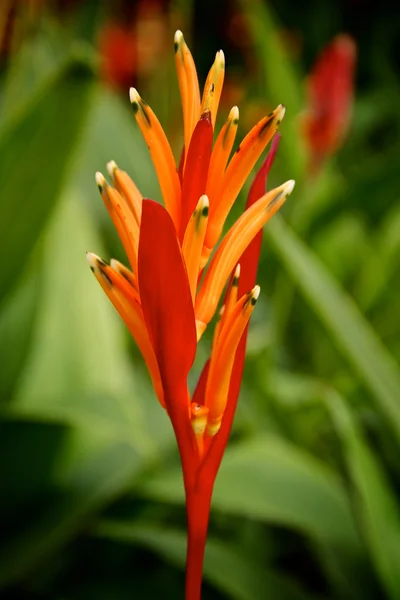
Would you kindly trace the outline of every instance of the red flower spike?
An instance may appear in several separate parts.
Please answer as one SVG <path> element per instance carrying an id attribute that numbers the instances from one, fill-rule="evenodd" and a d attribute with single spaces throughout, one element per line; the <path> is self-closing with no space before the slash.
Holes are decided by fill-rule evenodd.
<path id="1" fill-rule="evenodd" d="M 356 47 L 354 42 L 348 35 L 339 35 L 322 51 L 315 64 L 307 82 L 308 100 L 308 110 L 303 120 L 304 132 L 311 154 L 312 167 L 316 170 L 325 157 L 336 152 L 342 143 L 347 132 L 350 120 L 354 89 L 354 73 L 356 57 Z"/>
<path id="2" fill-rule="evenodd" d="M 195 209 L 200 197 L 205 194 L 208 171 L 211 155 L 213 132 L 211 120 L 211 113 L 207 110 L 201 117 L 194 129 L 187 155 L 182 183 L 182 210 L 180 226 L 180 240 L 182 241 L 188 222 Z"/>
<path id="3" fill-rule="evenodd" d="M 224 64 L 222 51 L 218 53 L 207 82 L 201 109 L 197 75 L 193 59 L 181 33 L 177 32 L 175 39 L 175 55 L 183 106 L 185 142 L 178 171 L 167 138 L 155 114 L 134 89 L 129 90 L 136 119 L 147 143 L 155 165 L 166 208 L 142 196 L 127 175 L 111 161 L 109 169 L 114 188 L 99 174 L 96 179 L 121 239 L 132 256 L 132 271 L 113 259 L 110 265 L 89 253 L 88 258 L 95 275 L 142 349 L 160 401 L 170 417 L 180 453 L 185 488 L 188 534 L 185 600 L 200 600 L 203 561 L 213 486 L 229 437 L 241 384 L 246 344 L 247 324 L 259 293 L 255 281 L 261 242 L 261 228 L 281 205 L 294 187 L 294 181 L 289 181 L 265 194 L 266 179 L 276 153 L 279 137 L 274 137 L 270 151 L 251 188 L 245 212 L 231 229 L 210 261 L 210 255 L 237 191 L 243 184 L 252 162 L 271 138 L 285 112 L 281 106 L 258 123 L 226 166 L 237 123 L 238 110 L 234 108 L 230 114 L 233 129 L 229 128 L 229 140 L 220 134 L 214 147 L 214 164 L 211 164 L 213 130 L 223 78 Z M 217 309 L 221 317 L 215 329 L 210 360 L 206 363 L 192 399 L 188 390 L 187 379 L 194 360 L 197 343 Z M 205 187 L 217 206 L 219 197 L 224 197 L 223 218 L 213 223 Z M 233 267 L 233 272 L 223 306 L 218 310 L 218 302 Z M 213 243 L 207 244 L 207 235 L 211 235 Z M 207 273 L 201 283 L 203 269 Z"/>

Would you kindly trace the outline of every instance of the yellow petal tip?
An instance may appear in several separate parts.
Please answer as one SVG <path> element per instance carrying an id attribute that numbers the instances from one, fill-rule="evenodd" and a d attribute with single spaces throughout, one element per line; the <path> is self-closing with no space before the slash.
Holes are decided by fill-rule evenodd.
<path id="1" fill-rule="evenodd" d="M 175 33 L 174 38 L 174 43 L 178 45 L 182 42 L 183 38 L 184 40 L 183 34 L 181 30 L 177 30 Z"/>
<path id="2" fill-rule="evenodd" d="M 129 97 L 131 104 L 138 103 L 140 100 L 141 99 L 139 94 L 135 88 L 131 87 L 129 90 Z"/>
<path id="3" fill-rule="evenodd" d="M 107 163 L 107 170 L 111 178 L 112 177 L 113 177 L 114 172 L 118 169 L 118 166 L 114 160 L 112 160 Z"/>
<path id="4" fill-rule="evenodd" d="M 282 120 L 284 116 L 286 111 L 286 107 L 282 104 L 277 107 L 275 117 L 278 123 L 279 124 Z"/>
<path id="5" fill-rule="evenodd" d="M 283 191 L 286 196 L 290 195 L 292 192 L 295 186 L 295 180 L 289 180 L 283 184 Z"/>
<path id="6" fill-rule="evenodd" d="M 93 253 L 91 252 L 86 252 L 86 258 L 89 265 L 92 269 L 93 269 L 97 268 L 98 264 L 99 257 Z"/>
<path id="7" fill-rule="evenodd" d="M 205 194 L 200 197 L 198 205 L 200 209 L 208 208 L 209 206 L 209 199 L 207 195 Z"/>
<path id="8" fill-rule="evenodd" d="M 215 61 L 220 68 L 224 68 L 225 66 L 225 56 L 223 51 L 222 49 L 218 51 L 217 51 L 215 59 Z"/>
<path id="9" fill-rule="evenodd" d="M 95 175 L 95 179 L 96 183 L 99 188 L 103 188 L 105 186 L 106 182 L 106 181 L 102 173 L 98 171 L 97 171 Z"/>
<path id="10" fill-rule="evenodd" d="M 230 111 L 229 115 L 229 119 L 233 121 L 238 121 L 239 117 L 239 110 L 238 106 L 234 106 Z"/>
<path id="11" fill-rule="evenodd" d="M 251 295 L 254 303 L 257 301 L 260 294 L 261 289 L 259 285 L 256 285 L 252 290 Z"/>

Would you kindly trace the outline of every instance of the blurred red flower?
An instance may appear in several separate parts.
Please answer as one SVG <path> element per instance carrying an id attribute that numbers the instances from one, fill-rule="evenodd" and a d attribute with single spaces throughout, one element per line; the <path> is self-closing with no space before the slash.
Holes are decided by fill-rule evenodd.
<path id="1" fill-rule="evenodd" d="M 99 41 L 99 49 L 101 57 L 101 73 L 104 80 L 112 86 L 125 89 L 131 85 L 135 78 L 137 61 L 137 56 L 136 37 L 132 26 L 123 26 L 116 23 L 107 23 L 101 31 Z"/>
<path id="2" fill-rule="evenodd" d="M 314 168 L 318 166 L 325 157 L 334 154 L 343 142 L 350 123 L 354 91 L 354 76 L 356 57 L 356 45 L 352 38 L 347 35 L 341 34 L 322 50 L 312 70 L 307 82 L 308 109 L 304 119 L 304 133 L 311 152 L 311 163 Z"/>

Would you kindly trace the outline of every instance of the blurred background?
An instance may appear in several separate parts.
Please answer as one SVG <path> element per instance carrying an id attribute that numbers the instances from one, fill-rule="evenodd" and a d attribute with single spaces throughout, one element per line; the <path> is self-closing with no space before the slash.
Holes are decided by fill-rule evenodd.
<path id="1" fill-rule="evenodd" d="M 152 165 L 129 105 L 128 88 L 133 84 L 157 113 L 178 157 L 182 143 L 181 108 L 174 66 L 173 33 L 182 28 L 197 63 L 201 85 L 219 47 L 225 50 L 227 69 L 218 122 L 221 126 L 233 104 L 240 107 L 239 137 L 280 102 L 287 106 L 279 152 L 269 179 L 270 188 L 292 177 L 298 182 L 286 207 L 266 227 L 258 280 L 263 291 L 252 320 L 242 391 L 231 440 L 216 484 L 204 572 L 204 599 L 264 600 L 400 599 L 400 141 L 399 14 L 394 3 L 353 0 L 273 0 L 150 0 L 103 2 L 87 0 L 0 0 L 0 428 L 1 513 L 0 594 L 7 599 L 80 599 L 183 598 L 185 518 L 177 452 L 170 424 L 155 399 L 143 362 L 132 340 L 87 267 L 84 251 L 126 260 L 96 189 L 93 175 L 112 158 L 133 177 L 144 196 L 161 199 Z M 210 339 L 200 344 L 192 386 L 209 351 Z M 245 189 L 233 211 L 239 214 L 245 202 Z"/>

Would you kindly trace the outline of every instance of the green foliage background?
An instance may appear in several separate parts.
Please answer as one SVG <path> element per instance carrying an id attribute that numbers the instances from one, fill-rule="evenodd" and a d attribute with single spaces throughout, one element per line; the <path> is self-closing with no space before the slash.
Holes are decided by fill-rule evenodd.
<path id="1" fill-rule="evenodd" d="M 267 226 L 259 274 L 262 295 L 253 318 L 241 398 L 231 441 L 216 484 L 205 565 L 204 600 L 400 599 L 400 330 L 399 79 L 396 71 L 395 18 L 383 4 L 357 22 L 357 3 L 306 3 L 302 9 L 288 0 L 275 7 L 260 1 L 229 4 L 173 2 L 170 15 L 180 14 L 204 82 L 206 69 L 224 40 L 226 11 L 238 10 L 248 27 L 248 43 L 256 68 L 245 76 L 245 100 L 271 107 L 282 101 L 288 108 L 279 155 L 270 178 L 270 187 L 292 177 L 298 181 L 287 207 Z M 0 587 L 4 597 L 81 599 L 182 598 L 185 541 L 183 495 L 173 431 L 154 397 L 138 351 L 87 267 L 85 250 L 123 259 L 123 252 L 96 191 L 93 174 L 112 158 L 130 173 L 145 196 L 160 198 L 151 162 L 129 108 L 128 100 L 99 81 L 95 39 L 109 5 L 84 0 L 61 22 L 51 9 L 29 27 L 20 49 L 2 68 L 0 90 L 0 296 L 1 506 Z M 360 44 L 354 120 L 345 146 L 316 179 L 307 177 L 305 149 L 299 133 L 299 115 L 305 106 L 304 78 L 319 49 L 346 26 Z M 172 49 L 152 79 L 139 90 L 155 109 L 178 149 L 182 138 L 175 132 L 180 112 Z M 303 40 L 303 53 L 293 57 L 282 42 L 281 29 L 294 27 Z M 192 375 L 194 383 L 209 346 L 205 339 Z M 244 71 L 243 58 L 232 48 L 233 68 Z M 231 68 L 227 41 L 227 72 Z"/>

